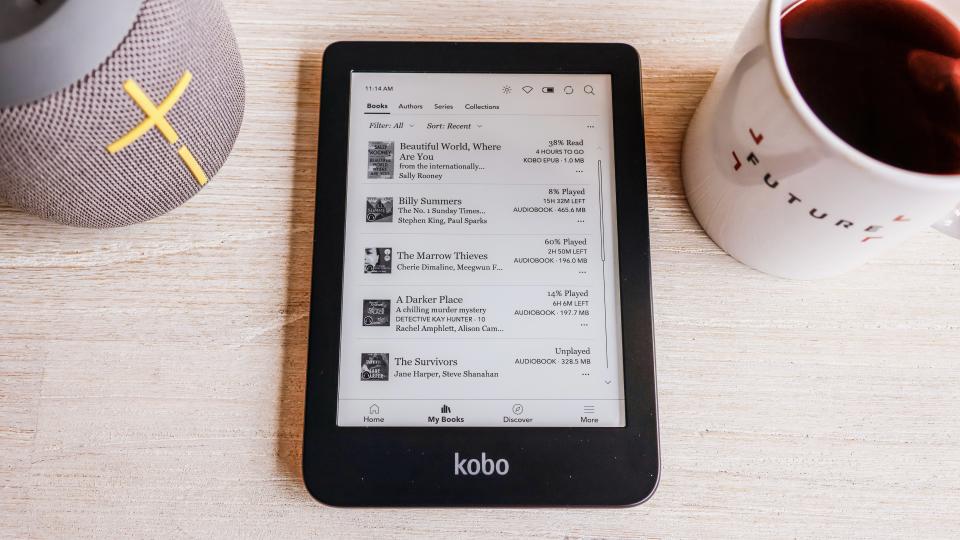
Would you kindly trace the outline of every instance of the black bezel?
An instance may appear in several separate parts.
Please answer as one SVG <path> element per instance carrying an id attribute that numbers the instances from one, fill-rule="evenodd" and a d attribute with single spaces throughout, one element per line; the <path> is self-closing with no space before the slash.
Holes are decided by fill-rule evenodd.
<path id="1" fill-rule="evenodd" d="M 639 58 L 632 46 L 617 44 L 359 42 L 337 42 L 325 49 L 323 69 L 309 346 L 302 472 L 307 489 L 318 501 L 335 506 L 617 506 L 637 504 L 647 499 L 657 487 L 659 471 L 646 169 Z M 626 411 L 626 428 L 337 427 L 336 423 L 340 336 L 350 88 L 351 71 L 474 73 L 597 73 L 612 74 L 615 160 Z M 454 476 L 453 452 L 469 457 L 508 458 L 511 470 L 507 476 Z"/>

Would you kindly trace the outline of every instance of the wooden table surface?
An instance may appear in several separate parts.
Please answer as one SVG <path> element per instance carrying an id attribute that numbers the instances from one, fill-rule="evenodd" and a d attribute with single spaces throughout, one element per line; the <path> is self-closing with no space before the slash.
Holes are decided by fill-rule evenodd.
<path id="1" fill-rule="evenodd" d="M 248 98 L 244 129 L 225 168 L 197 198 L 167 216 L 141 225 L 103 232 L 51 225 L 0 205 L 0 537 L 441 537 L 852 537 L 943 537 L 960 535 L 960 245 L 930 230 L 849 276 L 815 283 L 791 282 L 762 275 L 731 260 L 705 236 L 685 205 L 678 163 L 682 135 L 692 112 L 754 5 L 754 0 L 568 1 L 357 1 L 230 0 L 226 2 L 245 58 Z M 327 43 L 348 39 L 626 41 L 643 57 L 658 354 L 657 363 L 663 467 L 659 491 L 649 503 L 633 509 L 352 510 L 323 507 L 309 498 L 299 476 L 321 55 Z"/>

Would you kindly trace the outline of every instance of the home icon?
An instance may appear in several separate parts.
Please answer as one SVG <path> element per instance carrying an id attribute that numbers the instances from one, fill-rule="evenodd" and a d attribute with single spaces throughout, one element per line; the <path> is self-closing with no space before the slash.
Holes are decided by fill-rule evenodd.
<path id="1" fill-rule="evenodd" d="M 369 409 L 369 414 L 378 415 L 380 414 L 380 407 L 376 404 L 372 404 Z"/>

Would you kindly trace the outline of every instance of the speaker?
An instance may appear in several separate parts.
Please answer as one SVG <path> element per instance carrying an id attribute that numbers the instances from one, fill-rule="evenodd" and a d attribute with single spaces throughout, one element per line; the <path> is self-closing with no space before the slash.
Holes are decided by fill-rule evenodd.
<path id="1" fill-rule="evenodd" d="M 201 190 L 227 160 L 241 126 L 244 106 L 243 68 L 236 40 L 222 4 L 217 0 L 0 0 L 0 197 L 21 210 L 67 225 L 97 228 L 119 227 L 148 220 L 178 207 Z"/>

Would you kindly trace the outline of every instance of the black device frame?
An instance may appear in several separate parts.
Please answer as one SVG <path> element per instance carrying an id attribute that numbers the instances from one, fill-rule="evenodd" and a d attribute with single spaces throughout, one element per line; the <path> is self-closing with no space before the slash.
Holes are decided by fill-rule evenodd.
<path id="1" fill-rule="evenodd" d="M 337 42 L 327 47 L 323 59 L 310 324 L 302 471 L 307 489 L 318 501 L 335 506 L 624 506 L 642 503 L 656 490 L 659 473 L 646 164 L 639 59 L 634 48 L 622 44 L 398 42 Z M 614 142 L 626 427 L 341 427 L 336 424 L 340 343 L 343 261 L 351 73 L 356 72 L 434 72 L 441 73 L 608 74 L 612 75 Z M 508 475 L 454 476 L 454 452 L 468 458 L 479 458 L 482 451 L 488 458 L 509 460 Z"/>

